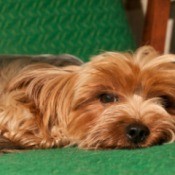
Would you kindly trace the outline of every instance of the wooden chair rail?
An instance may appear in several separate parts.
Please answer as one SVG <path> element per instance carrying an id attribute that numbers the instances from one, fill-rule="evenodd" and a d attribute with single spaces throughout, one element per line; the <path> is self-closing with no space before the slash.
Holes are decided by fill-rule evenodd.
<path id="1" fill-rule="evenodd" d="M 152 46 L 157 50 L 162 53 L 164 52 L 165 42 L 166 35 L 167 23 L 169 18 L 170 12 L 170 7 L 171 1 L 169 0 L 148 0 L 147 12 L 146 14 L 143 32 L 142 45 L 148 44 Z"/>

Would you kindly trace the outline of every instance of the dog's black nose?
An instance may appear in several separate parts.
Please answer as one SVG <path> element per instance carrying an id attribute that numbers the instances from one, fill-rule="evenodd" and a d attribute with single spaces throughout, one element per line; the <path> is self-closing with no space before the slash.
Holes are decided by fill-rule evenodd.
<path id="1" fill-rule="evenodd" d="M 144 126 L 146 125 L 136 123 L 134 124 L 130 124 L 132 125 L 127 126 L 126 131 L 126 135 L 127 137 L 132 143 L 137 144 L 142 142 L 146 139 L 150 132 L 148 128 L 149 127 Z"/>

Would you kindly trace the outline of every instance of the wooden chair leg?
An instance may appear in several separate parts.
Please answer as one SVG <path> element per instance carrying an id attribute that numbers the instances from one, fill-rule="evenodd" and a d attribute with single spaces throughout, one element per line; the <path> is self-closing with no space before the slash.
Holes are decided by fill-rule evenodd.
<path id="1" fill-rule="evenodd" d="M 154 47 L 157 50 L 162 53 L 164 52 L 165 40 L 166 35 L 167 23 L 169 18 L 170 12 L 170 5 L 171 1 L 169 0 L 150 0 L 148 1 L 147 12 L 144 27 L 143 32 L 143 36 L 142 45 L 150 45 Z"/>

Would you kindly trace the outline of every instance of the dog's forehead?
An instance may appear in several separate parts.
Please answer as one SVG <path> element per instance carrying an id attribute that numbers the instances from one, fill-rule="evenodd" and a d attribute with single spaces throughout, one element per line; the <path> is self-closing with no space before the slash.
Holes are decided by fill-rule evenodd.
<path id="1" fill-rule="evenodd" d="M 96 57 L 89 63 L 84 67 L 84 71 L 81 73 L 85 75 L 82 82 L 83 82 L 94 87 L 102 87 L 102 89 L 106 88 L 116 89 L 120 89 L 123 91 L 139 93 L 143 91 L 149 92 L 153 89 L 159 89 L 170 86 L 175 86 L 175 71 L 174 56 L 146 57 L 142 60 L 131 54 L 107 53 L 104 55 L 100 55 Z M 174 85 L 172 82 L 173 79 Z"/>
<path id="2" fill-rule="evenodd" d="M 167 69 L 167 65 L 174 69 L 175 69 L 175 55 L 171 54 L 159 55 L 158 52 L 151 47 L 147 46 L 146 46 L 139 48 L 135 53 L 129 52 L 124 53 L 118 52 L 106 52 L 101 54 L 94 57 L 93 56 L 91 63 L 95 66 L 96 64 L 99 68 L 100 65 L 105 65 L 106 63 L 106 67 L 107 69 L 109 65 L 111 68 L 114 67 L 117 69 L 126 70 L 123 72 L 127 71 L 128 65 L 134 67 L 139 67 L 141 71 L 142 70 L 145 70 L 155 68 L 153 69 L 158 69 L 161 67 L 166 67 Z"/>
<path id="3" fill-rule="evenodd" d="M 112 70 L 115 75 L 118 71 L 122 72 L 125 72 L 130 71 L 132 67 L 137 67 L 134 64 L 134 60 L 133 60 L 131 55 L 128 54 L 127 57 L 125 54 L 117 53 L 113 53 L 109 52 L 111 53 L 107 53 L 100 55 L 99 55 L 93 58 L 92 61 L 91 61 L 83 66 L 83 69 L 87 72 L 91 72 L 89 71 L 96 72 L 100 72 L 102 73 L 107 71 L 108 72 L 112 73 Z"/>
<path id="4" fill-rule="evenodd" d="M 137 54 L 133 54 L 125 53 L 126 54 L 111 52 L 107 52 L 107 53 L 100 55 L 96 56 L 89 64 L 89 68 L 94 69 L 95 69 L 99 72 L 102 71 L 100 72 L 106 71 L 111 73 L 113 72 L 114 74 L 120 71 L 124 75 L 132 72 L 133 73 L 137 74 L 140 72 L 151 72 L 156 73 L 158 69 L 159 70 L 172 71 L 172 73 L 175 69 L 175 55 L 170 54 L 168 55 L 164 55 L 160 56 L 155 54 L 151 55 L 138 56 Z"/>

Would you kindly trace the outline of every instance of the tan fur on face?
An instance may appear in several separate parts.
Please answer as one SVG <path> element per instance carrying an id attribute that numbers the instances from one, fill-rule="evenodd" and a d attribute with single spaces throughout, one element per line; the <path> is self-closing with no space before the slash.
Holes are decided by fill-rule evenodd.
<path id="1" fill-rule="evenodd" d="M 80 66 L 71 66 L 60 68 L 46 64 L 32 64 L 25 67 L 15 66 L 13 69 L 14 63 L 6 67 L 1 69 L 0 106 L 0 130 L 2 140 L 6 140 L 1 149 L 5 149 L 9 143 L 11 148 L 47 148 L 58 147 L 75 144 L 81 147 L 89 149 L 112 148 L 127 148 L 146 147 L 167 142 L 173 142 L 175 139 L 175 55 L 165 55 L 159 56 L 153 48 L 149 47 L 141 47 L 135 54 L 108 52 L 94 57 L 91 62 Z M 150 134 L 143 142 L 136 144 L 130 142 L 126 136 L 126 127 L 133 123 L 137 123 L 142 124 L 149 128 Z M 99 98 L 100 95 L 106 93 L 114 94 L 119 100 L 109 103 L 102 103 Z M 162 98 L 167 95 L 171 100 L 171 106 L 166 108 Z M 15 63 L 15 65 L 19 65 L 21 63 Z"/>

